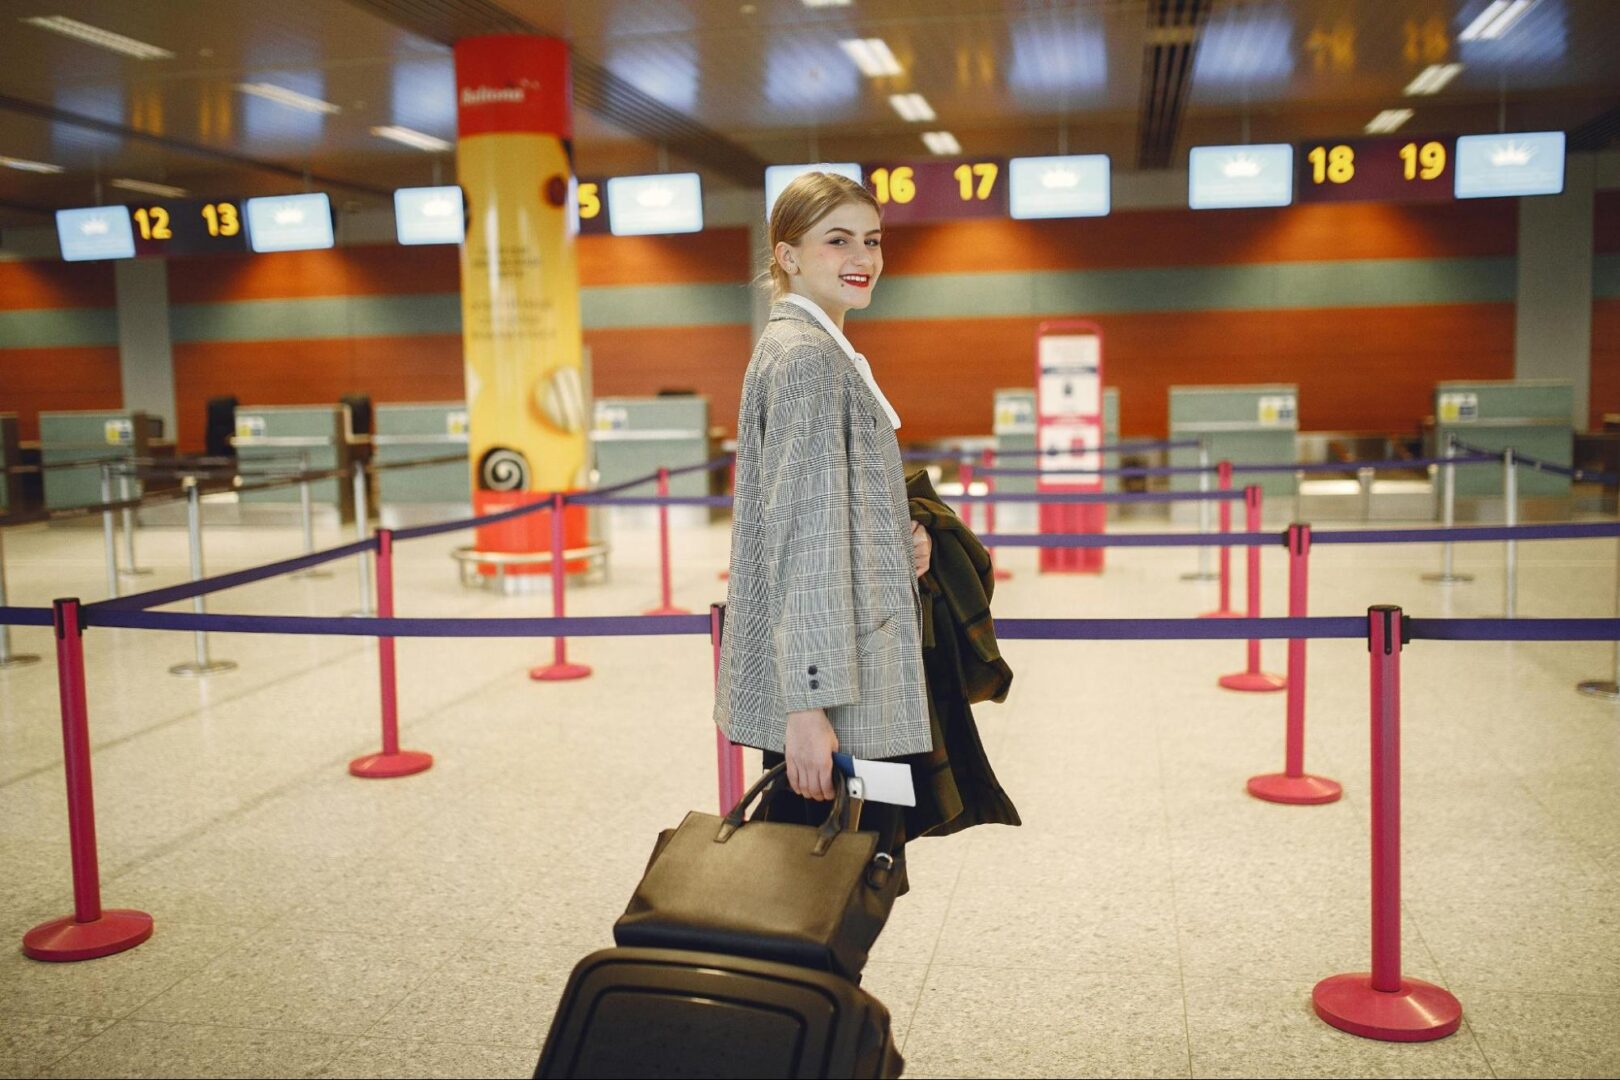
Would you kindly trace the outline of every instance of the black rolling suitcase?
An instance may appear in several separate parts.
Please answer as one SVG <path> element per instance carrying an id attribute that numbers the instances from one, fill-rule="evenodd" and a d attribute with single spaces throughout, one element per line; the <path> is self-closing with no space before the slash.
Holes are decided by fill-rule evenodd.
<path id="1" fill-rule="evenodd" d="M 717 954 L 667 949 L 611 948 L 588 955 L 573 969 L 536 1069 L 535 1078 L 590 1077 L 899 1078 L 904 1062 L 893 1042 L 888 1011 L 881 1003 L 845 978 L 782 963 Z"/>

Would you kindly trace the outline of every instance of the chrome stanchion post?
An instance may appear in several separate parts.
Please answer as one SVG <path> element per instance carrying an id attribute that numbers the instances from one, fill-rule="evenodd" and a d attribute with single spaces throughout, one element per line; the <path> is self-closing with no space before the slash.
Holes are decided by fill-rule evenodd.
<path id="1" fill-rule="evenodd" d="M 187 496 L 187 522 L 189 539 L 191 581 L 200 581 L 204 577 L 202 546 L 200 500 L 200 485 L 196 476 L 185 476 L 183 482 Z M 232 660 L 211 660 L 206 632 L 198 629 L 195 633 L 195 661 L 171 666 L 169 670 L 171 674 L 184 677 L 197 677 L 232 670 L 238 666 Z M 192 600 L 193 612 L 199 615 L 206 614 L 205 596 L 199 595 Z"/>
<path id="2" fill-rule="evenodd" d="M 1448 460 L 1441 468 L 1443 486 L 1442 505 L 1442 526 L 1447 529 L 1453 528 L 1455 520 L 1455 466 L 1450 460 L 1455 457 L 1456 436 L 1448 433 L 1442 455 Z M 1442 567 L 1440 573 L 1423 575 L 1423 580 L 1441 583 L 1467 582 L 1473 580 L 1471 575 L 1454 573 L 1453 542 L 1447 541 L 1442 543 Z"/>
<path id="3" fill-rule="evenodd" d="M 1517 472 L 1514 449 L 1506 448 L 1502 456 L 1505 524 L 1510 528 L 1518 525 L 1517 490 Z M 1506 618 L 1516 618 L 1516 590 L 1517 580 L 1516 540 L 1508 539 L 1504 546 L 1505 568 L 1505 594 L 1504 613 Z"/>
<path id="4" fill-rule="evenodd" d="M 1612 701 L 1620 701 L 1620 641 L 1616 641 L 1613 652 L 1613 677 L 1609 680 L 1586 680 L 1579 683 L 1576 688 L 1580 693 Z M 1620 617 L 1620 557 L 1617 557 L 1616 570 L 1615 609 L 1616 617 Z"/>
<path id="5" fill-rule="evenodd" d="M 1362 467 L 1357 469 L 1357 478 L 1361 502 L 1361 519 L 1365 524 L 1371 520 L 1372 491 L 1375 476 L 1375 472 L 1372 468 Z"/>
<path id="6" fill-rule="evenodd" d="M 29 665 L 39 662 L 40 656 L 33 654 L 15 654 L 11 652 L 10 625 L 0 624 L 0 669 L 8 667 Z M 4 529 L 0 529 L 0 607 L 8 606 L 5 577 L 3 542 Z"/>
<path id="7" fill-rule="evenodd" d="M 1210 547 L 1206 545 L 1198 548 L 1198 570 L 1181 574 L 1181 580 L 1198 581 L 1216 580 L 1217 575 L 1211 567 L 1212 552 Z M 1210 478 L 1211 472 L 1207 437 L 1200 436 L 1198 443 L 1198 464 L 1199 468 L 1198 491 L 1206 496 L 1210 490 Z M 1206 498 L 1198 503 L 1199 533 L 1207 536 L 1212 530 L 1212 502 Z"/>
<path id="8" fill-rule="evenodd" d="M 126 576 L 142 576 L 152 574 L 152 569 L 138 567 L 135 551 L 134 536 L 137 522 L 136 509 L 132 506 L 126 506 L 121 510 L 125 560 L 126 565 L 121 572 Z M 131 502 L 139 492 L 132 488 L 130 470 L 129 466 L 119 469 L 119 498 L 121 502 Z"/>
<path id="9" fill-rule="evenodd" d="M 369 511 L 366 488 L 366 475 L 363 463 L 355 460 L 352 473 L 356 539 L 362 541 L 368 538 L 369 520 Z M 369 551 L 362 551 L 357 557 L 359 576 L 360 609 L 349 614 L 361 617 L 370 617 L 374 615 L 371 581 L 371 557 Z"/>
<path id="10" fill-rule="evenodd" d="M 110 509 L 105 509 L 105 505 L 112 503 L 112 493 L 110 469 L 109 464 L 102 464 L 100 468 L 101 474 L 101 498 L 104 508 L 102 512 L 108 591 L 110 598 L 116 598 L 120 596 L 115 534 L 114 516 Z"/>
<path id="11" fill-rule="evenodd" d="M 299 451 L 299 466 L 300 478 L 299 491 L 301 518 L 305 554 L 312 554 L 315 550 L 315 545 L 312 512 L 312 493 L 309 478 L 309 456 L 307 451 Z M 312 567 L 291 576 L 299 578 L 323 578 L 331 576 L 331 572 L 322 567 Z"/>

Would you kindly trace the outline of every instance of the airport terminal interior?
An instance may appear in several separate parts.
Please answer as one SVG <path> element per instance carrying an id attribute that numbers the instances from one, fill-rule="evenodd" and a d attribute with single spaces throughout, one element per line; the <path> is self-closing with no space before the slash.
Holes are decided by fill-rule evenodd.
<path id="1" fill-rule="evenodd" d="M 0 0 L 0 1076 L 404 1077 L 859 1075 L 1056 1076 L 1588 1077 L 1620 1074 L 1620 22 L 1613 0 L 134 0 Z M 990 554 L 975 570 L 1012 683 L 971 707 L 984 754 L 1021 821 L 909 838 L 907 879 L 861 970 L 812 973 L 836 988 L 839 1058 L 760 1000 L 679 990 L 680 1009 L 628 980 L 588 1007 L 575 969 L 652 888 L 660 830 L 729 810 L 763 763 L 715 728 L 716 681 L 749 442 L 739 411 L 754 344 L 772 330 L 770 210 L 815 171 L 861 183 L 882 211 L 881 257 L 841 328 L 898 416 L 897 450 Z M 941 600 L 920 648 L 980 659 L 984 626 Z M 719 912 L 757 883 L 716 874 L 703 883 Z M 931 517 L 930 589 L 959 542 Z M 739 978 L 717 944 L 704 987 Z"/>

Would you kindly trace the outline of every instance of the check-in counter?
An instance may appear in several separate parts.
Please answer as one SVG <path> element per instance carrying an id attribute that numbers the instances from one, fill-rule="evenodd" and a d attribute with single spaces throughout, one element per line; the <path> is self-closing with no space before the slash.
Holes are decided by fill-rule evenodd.
<path id="1" fill-rule="evenodd" d="M 465 401 L 376 405 L 372 464 L 380 466 L 459 454 L 459 460 L 435 465 L 397 469 L 376 469 L 376 488 L 382 513 L 389 514 L 392 507 L 433 506 L 469 507 L 471 502 L 471 472 L 466 458 L 468 443 L 468 415 Z"/>
<path id="2" fill-rule="evenodd" d="M 1450 381 L 1438 383 L 1434 391 L 1434 454 L 1441 457 L 1448 435 L 1455 435 L 1460 443 L 1494 452 L 1510 447 L 1525 455 L 1567 467 L 1573 462 L 1573 384 L 1563 380 L 1525 380 L 1521 381 Z M 1456 494 L 1460 498 L 1493 502 L 1503 494 L 1501 470 L 1487 466 L 1469 466 L 1455 469 Z M 1518 492 L 1522 499 L 1568 499 L 1572 493 L 1569 476 L 1523 468 L 1518 470 Z"/>
<path id="3" fill-rule="evenodd" d="M 709 403 L 705 397 L 685 395 L 648 398 L 598 398 L 595 404 L 591 436 L 598 487 L 608 487 L 653 473 L 660 467 L 676 468 L 699 464 L 709 459 Z M 699 471 L 671 478 L 670 495 L 701 496 L 709 493 L 710 478 Z M 638 489 L 632 494 L 651 494 L 650 486 L 644 491 Z"/>
<path id="4" fill-rule="evenodd" d="M 0 512 L 19 510 L 23 507 L 24 474 L 19 470 L 23 467 L 17 413 L 0 412 Z"/>
<path id="5" fill-rule="evenodd" d="M 1287 464 L 1297 461 L 1298 393 L 1296 384 L 1266 384 L 1231 386 L 1172 386 L 1169 391 L 1169 439 L 1204 439 L 1211 466 L 1225 459 L 1235 463 Z M 1294 497 L 1297 480 L 1292 472 L 1234 475 L 1234 488 L 1258 483 L 1267 500 Z M 1199 465 L 1199 449 L 1191 447 L 1174 449 L 1169 457 L 1173 466 Z M 1192 491 L 1200 487 L 1197 474 L 1172 475 L 1171 490 Z M 1190 519 L 1190 515 L 1176 514 L 1177 519 Z"/>
<path id="6" fill-rule="evenodd" d="M 52 509 L 92 504 L 102 502 L 101 469 L 93 464 L 73 468 L 74 463 L 107 460 L 127 461 L 133 458 L 150 456 L 153 443 L 162 437 L 162 419 L 137 411 L 110 410 L 102 411 L 44 412 L 40 414 L 40 457 L 45 505 Z M 112 493 L 116 499 L 118 492 L 116 486 Z"/>
<path id="7" fill-rule="evenodd" d="M 306 469 L 320 471 L 349 468 L 353 436 L 349 408 L 339 405 L 281 406 L 237 406 L 232 442 L 244 484 Z M 336 506 L 344 520 L 353 520 L 352 485 L 334 478 L 311 483 L 311 499 L 317 505 Z M 298 504 L 301 492 L 295 484 L 263 491 L 252 491 L 241 494 L 242 504 Z"/>

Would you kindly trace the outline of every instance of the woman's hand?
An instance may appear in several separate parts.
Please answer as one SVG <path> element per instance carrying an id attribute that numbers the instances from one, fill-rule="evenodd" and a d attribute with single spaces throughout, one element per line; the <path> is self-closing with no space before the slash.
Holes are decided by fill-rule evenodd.
<path id="1" fill-rule="evenodd" d="M 911 526 L 914 565 L 917 577 L 924 575 L 929 568 L 931 553 L 931 539 L 927 530 L 920 522 L 912 521 Z"/>
<path id="2" fill-rule="evenodd" d="M 789 713 L 786 724 L 785 744 L 786 774 L 792 790 L 804 798 L 824 801 L 834 799 L 832 754 L 839 748 L 837 736 L 824 710 L 815 709 Z"/>

